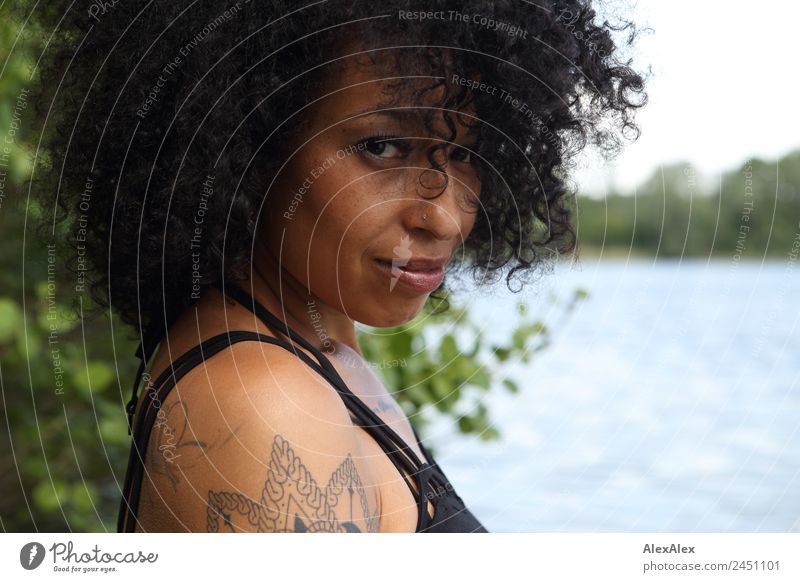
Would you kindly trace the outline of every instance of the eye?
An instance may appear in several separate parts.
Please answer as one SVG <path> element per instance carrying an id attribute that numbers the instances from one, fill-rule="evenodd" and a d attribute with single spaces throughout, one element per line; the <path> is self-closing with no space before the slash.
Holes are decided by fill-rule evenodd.
<path id="1" fill-rule="evenodd" d="M 408 147 L 403 140 L 396 139 L 389 136 L 374 136 L 361 141 L 358 145 L 359 149 L 369 152 L 373 156 L 385 159 L 389 159 L 403 157 L 408 151 Z"/>
<path id="2" fill-rule="evenodd" d="M 451 159 L 459 162 L 468 163 L 472 163 L 472 152 L 468 148 L 461 146 L 455 146 L 451 155 Z"/>

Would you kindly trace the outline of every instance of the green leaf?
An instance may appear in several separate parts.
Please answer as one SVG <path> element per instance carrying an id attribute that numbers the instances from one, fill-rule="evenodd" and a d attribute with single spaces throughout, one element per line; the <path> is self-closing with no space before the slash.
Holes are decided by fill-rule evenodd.
<path id="1" fill-rule="evenodd" d="M 546 326 L 543 322 L 537 321 L 528 325 L 527 328 L 530 335 L 546 334 L 548 330 Z"/>
<path id="2" fill-rule="evenodd" d="M 52 484 L 48 481 L 42 481 L 33 489 L 33 500 L 36 507 L 44 512 L 54 512 L 58 510 L 60 506 L 66 502 L 71 494 L 67 484 L 57 479 L 53 479 Z"/>
<path id="3" fill-rule="evenodd" d="M 523 326 L 515 330 L 512 335 L 512 345 L 516 350 L 520 350 L 524 349 L 525 342 L 527 341 L 528 334 Z"/>
<path id="4" fill-rule="evenodd" d="M 411 402 L 417 407 L 421 407 L 426 404 L 430 403 L 432 400 L 429 390 L 422 384 L 417 383 L 409 386 L 398 395 L 398 397 Z"/>
<path id="5" fill-rule="evenodd" d="M 91 361 L 87 364 L 75 366 L 72 375 L 72 379 L 76 387 L 87 395 L 91 391 L 98 392 L 104 390 L 111 382 L 114 378 L 114 371 L 109 365 L 104 362 L 98 361 Z"/>
<path id="6" fill-rule="evenodd" d="M 128 445 L 127 424 L 124 416 L 119 415 L 116 417 L 102 418 L 98 426 L 100 434 L 105 446 L 118 445 Z"/>
<path id="7" fill-rule="evenodd" d="M 389 348 L 392 358 L 401 359 L 410 356 L 412 353 L 412 348 L 413 334 L 406 330 L 398 332 L 391 336 L 389 343 Z"/>
<path id="8" fill-rule="evenodd" d="M 71 494 L 70 493 L 72 510 L 76 512 L 80 515 L 85 515 L 92 511 L 93 503 L 93 498 L 96 494 L 92 485 L 87 482 L 84 486 L 84 483 L 79 481 L 73 484 Z"/>
<path id="9" fill-rule="evenodd" d="M 497 429 L 491 426 L 486 426 L 479 434 L 480 440 L 486 442 L 498 439 L 500 435 Z"/>
<path id="10" fill-rule="evenodd" d="M 452 398 L 455 388 L 442 374 L 437 374 L 432 378 L 430 383 L 434 398 L 434 403 L 438 410 L 446 411 L 448 407 L 447 404 Z"/>
<path id="11" fill-rule="evenodd" d="M 72 311 L 60 305 L 56 304 L 50 305 L 46 297 L 42 301 L 42 308 L 39 312 L 37 318 L 37 323 L 40 329 L 47 334 L 54 330 L 60 333 L 66 333 L 78 325 L 78 319 Z"/>
<path id="12" fill-rule="evenodd" d="M 490 385 L 491 379 L 485 367 L 480 367 L 470 380 L 470 383 L 484 390 L 490 390 Z"/>
<path id="13" fill-rule="evenodd" d="M 22 328 L 22 313 L 20 308 L 13 300 L 4 297 L 0 297 L 0 343 L 4 343 L 13 340 L 18 330 Z"/>
<path id="14" fill-rule="evenodd" d="M 512 342 L 515 348 L 519 350 L 524 349 L 525 346 L 528 340 L 531 336 L 546 333 L 547 329 L 543 322 L 536 322 L 526 324 L 519 327 L 512 333 Z"/>
<path id="15" fill-rule="evenodd" d="M 448 334 L 443 339 L 439 351 L 442 359 L 446 362 L 453 360 L 459 356 L 460 354 L 456 341 L 452 334 Z"/>
<path id="16" fill-rule="evenodd" d="M 508 390 L 510 392 L 515 394 L 519 392 L 519 387 L 516 382 L 509 378 L 505 378 L 502 383 Z"/>
<path id="17" fill-rule="evenodd" d="M 510 349 L 499 346 L 493 346 L 492 351 L 497 359 L 501 362 L 505 361 L 509 358 L 511 351 Z"/>

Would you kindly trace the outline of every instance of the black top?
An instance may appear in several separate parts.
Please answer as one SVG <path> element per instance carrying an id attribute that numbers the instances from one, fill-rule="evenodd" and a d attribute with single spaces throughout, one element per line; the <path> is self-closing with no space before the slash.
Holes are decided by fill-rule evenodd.
<path id="1" fill-rule="evenodd" d="M 420 441 L 416 429 L 412 428 L 417 444 L 429 462 L 423 462 L 393 429 L 389 426 L 349 389 L 327 357 L 249 295 L 237 287 L 230 284 L 219 290 L 234 298 L 260 318 L 270 329 L 276 329 L 312 353 L 316 361 L 284 340 L 251 331 L 231 331 L 214 336 L 191 349 L 175 360 L 153 383 L 137 417 L 118 518 L 117 532 L 135 532 L 146 453 L 150 434 L 158 412 L 157 408 L 151 405 L 154 400 L 163 403 L 171 390 L 184 375 L 197 365 L 230 345 L 243 341 L 260 341 L 281 346 L 295 354 L 332 384 L 348 409 L 355 424 L 365 429 L 378 443 L 398 470 L 414 496 L 418 510 L 416 533 L 475 532 L 487 533 L 486 529 L 465 506 L 440 467 Z M 129 431 L 136 406 L 138 387 L 147 361 L 161 338 L 152 337 L 138 347 L 137 356 L 142 360 L 134 384 L 132 397 L 126 408 L 129 418 Z M 434 508 L 433 518 L 428 514 L 427 501 L 431 502 Z M 414 478 L 418 492 L 413 487 L 406 472 Z"/>

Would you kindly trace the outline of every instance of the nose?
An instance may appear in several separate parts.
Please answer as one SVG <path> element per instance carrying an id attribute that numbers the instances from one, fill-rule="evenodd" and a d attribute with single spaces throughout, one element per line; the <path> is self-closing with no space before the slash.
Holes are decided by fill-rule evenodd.
<path id="1" fill-rule="evenodd" d="M 456 240 L 460 243 L 466 236 L 470 230 L 475 217 L 467 206 L 468 188 L 458 177 L 448 172 L 446 164 L 442 170 L 430 168 L 421 171 L 416 182 L 416 196 L 407 208 L 404 218 L 406 229 L 410 232 L 424 232 L 438 240 Z"/>

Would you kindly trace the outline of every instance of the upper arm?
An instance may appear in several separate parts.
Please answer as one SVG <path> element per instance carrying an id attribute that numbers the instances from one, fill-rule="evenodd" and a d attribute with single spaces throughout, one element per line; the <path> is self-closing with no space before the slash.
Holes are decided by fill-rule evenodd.
<path id="1" fill-rule="evenodd" d="M 181 526 L 162 528 L 194 531 L 231 532 L 377 531 L 379 523 L 379 493 L 342 400 L 327 382 L 292 354 L 278 347 L 269 345 L 264 352 L 240 344 L 212 365 L 210 360 L 182 379 L 167 399 L 163 425 L 173 425 L 172 449 L 165 448 L 158 419 L 151 435 L 148 465 L 162 466 L 152 493 Z M 264 355 L 269 354 L 269 370 L 265 372 Z M 173 478 L 163 478 L 169 470 Z M 169 450 L 170 461 L 163 458 Z"/>
<path id="2" fill-rule="evenodd" d="M 370 508 L 370 494 L 362 480 L 351 454 L 342 451 L 324 460 L 313 450 L 304 455 L 298 446 L 279 432 L 273 438 L 268 448 L 269 464 L 260 477 L 242 477 L 217 489 L 211 482 L 207 494 L 207 531 L 318 532 L 344 532 L 377 531 L 377 512 Z"/>

